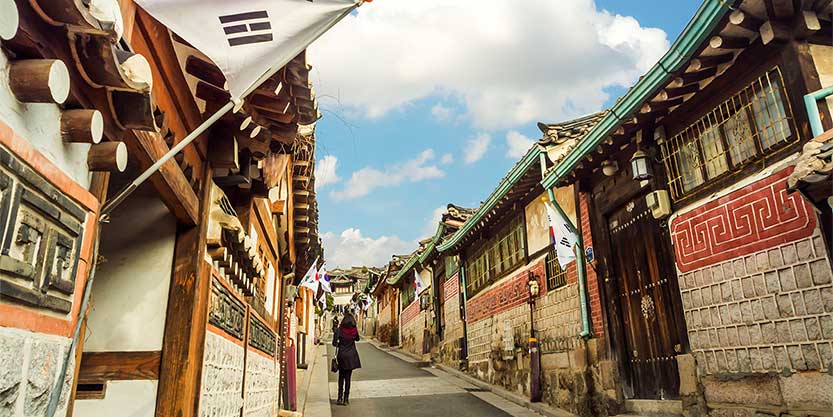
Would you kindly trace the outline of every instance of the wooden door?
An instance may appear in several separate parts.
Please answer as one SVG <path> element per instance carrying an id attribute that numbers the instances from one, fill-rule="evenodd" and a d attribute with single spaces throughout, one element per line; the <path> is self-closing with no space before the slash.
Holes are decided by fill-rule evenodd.
<path id="1" fill-rule="evenodd" d="M 626 397 L 649 399 L 675 399 L 679 397 L 679 377 L 675 355 L 684 351 L 686 336 L 679 291 L 667 231 L 652 216 L 646 205 L 644 197 L 638 197 L 610 215 L 608 222 L 613 259 L 613 273 L 616 283 L 616 296 L 621 312 L 622 339 L 620 349 L 624 361 L 625 391 Z"/>

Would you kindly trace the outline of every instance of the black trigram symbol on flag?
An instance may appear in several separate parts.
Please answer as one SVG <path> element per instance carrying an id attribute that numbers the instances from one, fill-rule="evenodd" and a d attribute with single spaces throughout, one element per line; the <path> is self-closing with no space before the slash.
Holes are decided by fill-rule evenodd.
<path id="1" fill-rule="evenodd" d="M 560 244 L 565 246 L 568 247 L 570 246 L 570 242 L 569 241 L 566 237 L 562 237 L 559 242 Z"/>
<path id="2" fill-rule="evenodd" d="M 235 46 L 272 41 L 271 25 L 267 11 L 263 10 L 222 16 L 218 16 L 231 47 Z"/>

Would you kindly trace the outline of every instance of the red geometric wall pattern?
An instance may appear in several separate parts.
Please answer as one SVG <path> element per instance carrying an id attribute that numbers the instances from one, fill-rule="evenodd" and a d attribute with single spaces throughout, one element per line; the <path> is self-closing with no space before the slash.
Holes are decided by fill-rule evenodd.
<path id="1" fill-rule="evenodd" d="M 472 323 L 507 310 L 513 307 L 526 303 L 529 298 L 528 281 L 527 271 L 531 270 L 538 280 L 540 289 L 540 296 L 544 296 L 546 292 L 544 262 L 541 261 L 521 269 L 510 278 L 493 287 L 478 294 L 466 303 L 467 322 Z"/>
<path id="2" fill-rule="evenodd" d="M 444 285 L 444 299 L 443 301 L 451 299 L 453 297 L 457 297 L 459 293 L 459 274 L 455 273 L 452 277 L 448 278 L 443 285 Z"/>
<path id="3" fill-rule="evenodd" d="M 412 303 L 402 310 L 401 317 L 401 321 L 402 325 L 407 323 L 414 319 L 418 315 L 420 311 L 419 298 L 417 297 Z"/>
<path id="4" fill-rule="evenodd" d="M 787 194 L 785 185 L 787 176 L 793 171 L 791 167 L 707 203 L 676 218 L 669 225 L 675 249 L 677 266 L 683 272 L 735 258 L 810 236 L 816 227 L 816 219 L 810 204 L 797 193 Z"/>

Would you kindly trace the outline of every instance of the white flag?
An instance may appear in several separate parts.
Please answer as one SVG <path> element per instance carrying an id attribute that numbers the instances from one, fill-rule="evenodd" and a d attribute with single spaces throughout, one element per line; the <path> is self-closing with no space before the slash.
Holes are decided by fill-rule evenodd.
<path id="1" fill-rule="evenodd" d="M 556 248 L 556 253 L 559 264 L 562 268 L 566 268 L 567 264 L 575 260 L 576 256 L 574 252 L 574 247 L 577 241 L 577 237 L 570 229 L 567 225 L 567 220 L 553 207 L 551 203 L 547 202 L 545 204 L 550 225 L 550 233 Z"/>
<path id="2" fill-rule="evenodd" d="M 415 269 L 415 292 L 418 297 L 426 288 L 424 284 L 423 284 L 418 272 Z"/>
<path id="3" fill-rule="evenodd" d="M 233 97 L 240 98 L 252 87 L 260 84 L 262 76 L 271 68 L 281 68 L 325 32 L 360 4 L 356 0 L 150 0 L 135 0 L 138 4 L 154 17 L 211 59 L 226 76 L 229 91 Z"/>
<path id="4" fill-rule="evenodd" d="M 326 271 L 322 268 L 322 269 L 319 273 L 319 278 L 320 276 L 319 282 L 322 290 L 329 293 L 332 293 L 332 289 L 330 283 L 330 278 Z"/>
<path id="5" fill-rule="evenodd" d="M 310 289 L 315 293 L 318 291 L 319 282 L 318 281 L 317 259 L 312 264 L 310 268 L 304 276 L 299 285 L 299 287 L 306 287 Z"/>

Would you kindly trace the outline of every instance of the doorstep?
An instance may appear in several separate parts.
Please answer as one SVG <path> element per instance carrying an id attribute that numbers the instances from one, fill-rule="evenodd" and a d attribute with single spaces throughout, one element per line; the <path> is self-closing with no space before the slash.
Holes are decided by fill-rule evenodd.
<path id="1" fill-rule="evenodd" d="M 645 415 L 657 417 L 674 417 L 683 415 L 683 410 L 682 401 L 678 400 L 648 400 L 632 399 L 624 401 L 624 407 L 628 415 Z"/>

